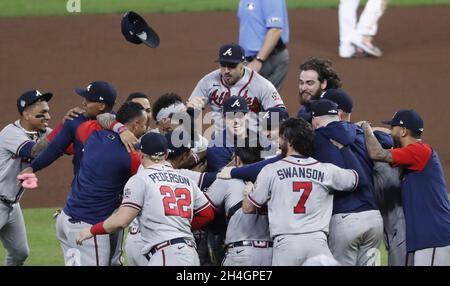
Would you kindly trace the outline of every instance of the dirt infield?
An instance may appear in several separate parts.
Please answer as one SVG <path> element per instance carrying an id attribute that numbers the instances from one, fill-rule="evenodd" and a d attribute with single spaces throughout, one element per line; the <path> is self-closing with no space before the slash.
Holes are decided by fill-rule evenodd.
<path id="1" fill-rule="evenodd" d="M 135 46 L 125 42 L 120 32 L 120 15 L 0 19 L 0 64 L 1 127 L 17 119 L 16 99 L 23 91 L 36 88 L 42 91 L 51 91 L 56 95 L 51 102 L 52 125 L 61 119 L 66 110 L 81 103 L 81 99 L 72 90 L 76 87 L 83 87 L 93 80 L 109 80 L 118 90 L 120 103 L 132 91 L 144 91 L 154 99 L 167 91 L 174 91 L 187 98 L 199 79 L 218 65 L 214 62 L 219 45 L 228 42 L 237 42 L 238 23 L 234 11 L 217 13 L 155 14 L 143 15 L 158 32 L 162 42 L 158 49 L 151 49 L 144 46 Z M 344 88 L 353 97 L 355 105 L 353 117 L 355 121 L 366 119 L 374 123 L 390 118 L 398 108 L 414 108 L 423 116 L 425 123 L 424 139 L 438 151 L 448 179 L 450 177 L 450 149 L 447 145 L 450 128 L 450 120 L 444 119 L 450 104 L 449 93 L 446 89 L 450 76 L 450 7 L 414 8 L 410 9 L 389 7 L 381 20 L 376 43 L 383 49 L 385 56 L 380 59 L 341 60 L 337 56 L 338 34 L 337 9 L 315 10 L 289 10 L 291 36 L 289 46 L 291 61 L 287 80 L 281 93 L 291 115 L 295 115 L 298 109 L 298 66 L 306 57 L 314 56 L 330 58 L 344 82 Z M 28 192 L 23 199 L 23 207 L 47 207 L 63 205 L 72 180 L 72 169 L 70 158 L 66 157 L 38 174 L 40 181 L 40 189 Z"/>

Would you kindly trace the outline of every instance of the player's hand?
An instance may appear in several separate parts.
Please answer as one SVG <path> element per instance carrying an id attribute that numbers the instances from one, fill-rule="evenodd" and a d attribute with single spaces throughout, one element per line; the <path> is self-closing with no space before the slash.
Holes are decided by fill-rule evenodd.
<path id="1" fill-rule="evenodd" d="M 333 139 L 329 138 L 330 142 L 339 149 L 341 149 L 345 146 L 344 145 Z"/>
<path id="2" fill-rule="evenodd" d="M 90 232 L 90 228 L 85 228 L 79 232 L 76 239 L 76 244 L 81 245 L 82 245 L 82 242 L 93 237 L 92 233 Z"/>
<path id="3" fill-rule="evenodd" d="M 252 193 L 254 185 L 252 182 L 246 182 L 244 189 L 244 196 L 246 196 L 251 193 Z"/>
<path id="4" fill-rule="evenodd" d="M 26 173 L 22 174 L 18 174 L 17 178 L 22 186 L 23 188 L 28 189 L 30 190 L 35 189 L 38 187 L 38 179 L 34 173 Z"/>
<path id="5" fill-rule="evenodd" d="M 262 67 L 262 63 L 259 61 L 255 59 L 252 60 L 252 61 L 247 64 L 247 68 L 248 67 L 253 70 L 253 71 L 258 72 L 260 71 Z"/>
<path id="6" fill-rule="evenodd" d="M 187 102 L 186 107 L 188 108 L 190 107 L 196 109 L 200 109 L 200 110 L 204 108 L 205 103 L 203 99 L 203 97 L 197 96 L 195 96 Z"/>
<path id="7" fill-rule="evenodd" d="M 231 170 L 235 167 L 225 167 L 217 174 L 217 178 L 224 179 L 229 179 L 233 178 L 231 176 Z"/>
<path id="8" fill-rule="evenodd" d="M 78 117 L 82 114 L 84 114 L 85 110 L 83 108 L 77 107 L 73 107 L 75 108 L 70 109 L 65 115 L 63 119 L 63 123 L 67 120 L 73 120 Z"/>
<path id="9" fill-rule="evenodd" d="M 204 161 L 205 162 L 201 162 L 192 168 L 192 171 L 201 172 L 201 173 L 205 171 L 207 166 L 206 162 Z"/>
<path id="10" fill-rule="evenodd" d="M 125 146 L 128 152 L 131 153 L 135 151 L 134 145 L 138 143 L 139 142 L 138 140 L 132 132 L 128 130 L 126 130 L 119 134 L 119 136 L 122 142 Z"/>

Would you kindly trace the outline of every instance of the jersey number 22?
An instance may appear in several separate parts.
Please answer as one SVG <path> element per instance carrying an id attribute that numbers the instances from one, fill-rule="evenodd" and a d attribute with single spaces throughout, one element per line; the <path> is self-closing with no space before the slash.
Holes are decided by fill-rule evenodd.
<path id="1" fill-rule="evenodd" d="M 191 200 L 190 191 L 185 188 L 177 188 L 173 191 L 171 187 L 167 186 L 160 186 L 160 193 L 166 197 L 163 198 L 163 202 L 166 216 L 179 216 L 183 218 L 191 218 L 191 207 L 190 209 Z"/>

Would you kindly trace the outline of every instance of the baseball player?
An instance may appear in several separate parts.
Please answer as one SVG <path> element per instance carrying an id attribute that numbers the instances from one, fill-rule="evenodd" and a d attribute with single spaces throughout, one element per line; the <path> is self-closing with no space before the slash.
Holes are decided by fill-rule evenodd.
<path id="1" fill-rule="evenodd" d="M 164 165 L 167 152 L 167 142 L 163 135 L 151 132 L 143 136 L 140 143 L 141 161 L 145 169 L 130 179 L 125 186 L 122 204 L 118 211 L 107 219 L 81 231 L 76 240 L 78 244 L 82 244 L 84 240 L 90 241 L 103 234 L 112 233 L 126 226 L 141 213 L 139 219 L 144 247 L 141 252 L 149 259 L 147 266 L 169 266 L 173 265 L 182 266 L 193 266 L 200 265 L 191 228 L 195 229 L 201 227 L 213 218 L 214 213 L 208 201 L 204 195 L 191 179 Z"/>
<path id="2" fill-rule="evenodd" d="M 100 236 L 81 247 L 75 244 L 75 235 L 81 229 L 87 226 L 92 225 L 106 218 L 114 212 L 119 206 L 124 185 L 131 176 L 135 174 L 140 164 L 138 153 L 129 153 L 118 137 L 116 133 L 108 130 L 102 130 L 95 121 L 88 121 L 80 126 L 79 133 L 79 138 L 84 147 L 83 158 L 80 163 L 80 167 L 74 178 L 71 191 L 66 202 L 63 210 L 57 218 L 57 235 L 64 253 L 64 258 L 66 266 L 91 265 L 109 265 L 116 262 L 110 260 L 117 249 L 121 249 L 122 240 L 119 235 L 112 236 L 106 235 Z M 125 102 L 117 112 L 117 120 L 126 126 L 136 137 L 140 137 L 146 130 L 147 118 L 143 108 L 140 104 L 132 102 Z M 90 123 L 98 125 L 97 131 L 89 133 L 83 129 L 90 128 Z"/>
<path id="3" fill-rule="evenodd" d="M 421 138 L 424 126 L 423 121 L 419 114 L 413 110 L 404 109 L 395 113 L 391 120 L 382 122 L 391 126 L 391 135 L 397 148 L 385 150 L 376 139 L 370 126 L 366 121 L 362 125 L 369 155 L 373 160 L 390 163 L 394 166 L 401 168 L 401 193 L 406 225 L 406 244 L 408 255 L 407 265 L 422 266 L 450 266 L 450 206 L 445 179 L 438 155 L 429 145 L 423 142 Z"/>
<path id="4" fill-rule="evenodd" d="M 273 84 L 260 75 L 244 65 L 245 61 L 244 51 L 241 46 L 234 44 L 227 44 L 220 47 L 218 61 L 220 64 L 220 68 L 213 71 L 202 78 L 197 84 L 190 96 L 186 107 L 192 107 L 196 109 L 201 109 L 208 105 L 210 106 L 216 130 L 223 130 L 223 118 L 222 107 L 224 103 L 229 97 L 234 96 L 243 97 L 246 101 L 250 111 L 257 113 L 271 107 L 285 107 L 282 99 Z"/>
<path id="5" fill-rule="evenodd" d="M 355 57 L 362 53 L 357 50 L 362 50 L 365 54 L 376 57 L 382 56 L 382 51 L 372 43 L 373 39 L 377 32 L 379 19 L 383 15 L 387 5 L 388 0 L 368 0 L 358 21 L 357 16 L 357 12 L 360 0 L 341 0 L 339 6 L 339 36 L 340 40 L 339 51 L 339 56 L 342 58 L 348 58 Z"/>
<path id="6" fill-rule="evenodd" d="M 267 213 L 255 214 L 244 214 L 241 207 L 244 196 L 244 189 L 245 185 L 244 181 L 236 179 L 228 180 L 217 179 L 207 190 L 206 195 L 216 210 L 219 211 L 223 208 L 228 222 L 227 226 L 225 242 L 227 249 L 222 265 L 227 266 L 270 266 L 272 263 L 272 240 L 269 233 L 269 225 Z M 239 147 L 235 149 L 236 166 L 255 162 L 261 160 L 261 154 L 262 148 L 258 147 Z"/>
<path id="7" fill-rule="evenodd" d="M 339 88 L 342 84 L 338 75 L 334 69 L 333 69 L 331 61 L 325 59 L 315 58 L 314 57 L 306 60 L 300 65 L 299 84 L 299 96 L 300 104 L 302 105 L 298 112 L 297 117 L 301 117 L 309 122 L 311 121 L 311 115 L 310 104 L 311 100 L 316 100 L 320 98 L 326 90 Z"/>
<path id="8" fill-rule="evenodd" d="M 133 266 L 143 266 L 147 265 L 148 261 L 141 253 L 141 251 L 144 245 L 140 232 L 139 220 L 136 218 L 129 224 L 128 233 L 125 243 L 125 248 L 128 260 L 128 265 Z M 190 156 L 192 150 L 187 147 L 182 145 L 177 148 L 173 143 L 175 138 L 171 138 L 173 133 L 175 137 L 175 132 L 170 132 L 165 135 L 168 146 L 168 155 L 165 166 L 172 168 L 179 165 L 179 162 Z M 206 188 L 210 186 L 216 178 L 217 172 L 211 173 L 203 173 L 191 170 L 174 168 L 179 172 L 194 181 L 200 189 Z M 138 172 L 145 170 L 142 165 L 138 168 Z"/>
<path id="9" fill-rule="evenodd" d="M 314 144 L 314 134 L 310 125 L 302 119 L 292 119 L 284 121 L 280 130 L 281 147 L 284 159 L 264 167 L 258 177 L 253 190 L 243 201 L 242 207 L 244 213 L 252 213 L 267 203 L 269 220 L 270 234 L 274 242 L 272 265 L 277 266 L 285 265 L 300 266 L 309 258 L 321 255 L 333 258 L 327 243 L 328 226 L 331 216 L 334 191 L 351 191 L 355 189 L 358 183 L 358 174 L 353 170 L 342 169 L 331 164 L 319 162 L 311 157 Z"/>
<path id="10" fill-rule="evenodd" d="M 48 128 L 48 123 L 50 119 L 49 107 L 48 102 L 52 97 L 51 93 L 42 93 L 37 90 L 31 90 L 21 95 L 17 100 L 17 107 L 20 115 L 20 119 L 11 124 L 8 124 L 0 133 L 0 238 L 7 251 L 5 264 L 9 266 L 18 266 L 24 263 L 29 254 L 29 248 L 26 235 L 25 225 L 19 201 L 24 193 L 24 189 L 21 185 L 17 183 L 17 175 L 25 168 L 29 165 L 34 155 L 34 149 L 38 140 L 42 139 L 52 130 Z"/>
<path id="11" fill-rule="evenodd" d="M 354 266 L 376 266 L 378 261 L 378 248 L 383 236 L 383 227 L 382 218 L 374 194 L 372 174 L 372 163 L 367 155 L 362 132 L 358 133 L 359 127 L 351 123 L 340 121 L 338 114 L 338 107 L 336 103 L 326 99 L 322 99 L 311 103 L 312 117 L 312 125 L 315 130 L 315 147 L 314 158 L 322 162 L 332 163 L 340 167 L 346 167 L 346 162 L 333 145 L 333 140 L 352 149 L 361 167 L 359 172 L 369 178 L 368 184 L 359 186 L 355 192 L 335 194 L 333 202 L 333 213 L 330 223 L 329 245 L 334 257 L 343 265 Z"/>

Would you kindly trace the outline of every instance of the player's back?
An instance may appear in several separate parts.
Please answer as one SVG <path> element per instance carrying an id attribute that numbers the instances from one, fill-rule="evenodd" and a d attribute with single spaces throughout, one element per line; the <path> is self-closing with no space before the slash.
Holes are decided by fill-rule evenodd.
<path id="1" fill-rule="evenodd" d="M 258 178 L 258 183 L 260 183 L 260 176 L 266 176 L 269 178 L 270 196 L 268 203 L 269 212 L 270 232 L 272 237 L 282 234 L 296 234 L 320 231 L 328 232 L 330 218 L 332 213 L 333 195 L 333 190 L 352 190 L 355 186 L 357 182 L 357 174 L 352 170 L 347 170 L 339 168 L 334 165 L 325 163 L 321 163 L 314 159 L 292 155 L 264 167 Z"/>
<path id="2" fill-rule="evenodd" d="M 132 179 L 137 182 L 144 184 L 145 190 L 144 195 L 145 197 L 141 215 L 139 219 L 142 237 L 148 249 L 159 243 L 176 238 L 182 237 L 194 240 L 191 230 L 191 224 L 194 213 L 198 212 L 208 205 L 208 201 L 193 181 L 172 168 L 164 165 L 157 164 L 142 170 Z M 125 192 L 133 191 L 133 184 L 127 186 L 130 190 L 126 189 Z"/>
<path id="3" fill-rule="evenodd" d="M 64 211 L 73 218 L 77 220 L 81 220 L 93 224 L 107 218 L 120 204 L 123 187 L 134 172 L 133 167 L 139 164 L 136 153 L 132 157 L 127 151 L 120 140 L 119 136 L 114 132 L 106 130 L 93 131 L 85 143 L 83 158 L 80 164 L 80 168 L 75 177 L 72 186 L 72 190 L 64 207 Z"/>

